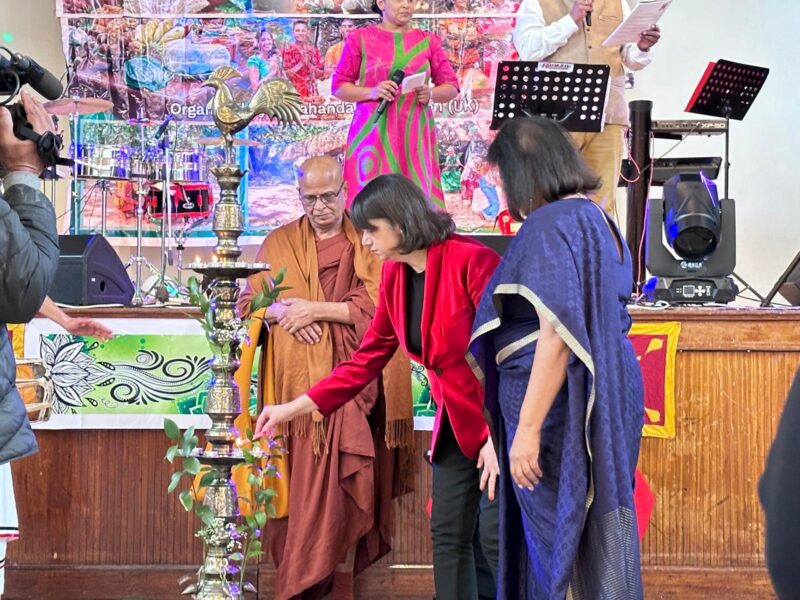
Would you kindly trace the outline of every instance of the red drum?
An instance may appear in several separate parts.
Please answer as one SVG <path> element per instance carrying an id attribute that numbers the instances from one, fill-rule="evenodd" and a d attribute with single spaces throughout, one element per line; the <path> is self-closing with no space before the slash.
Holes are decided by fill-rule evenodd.
<path id="1" fill-rule="evenodd" d="M 210 185 L 203 183 L 174 183 L 170 185 L 173 217 L 209 217 L 213 206 L 213 197 Z M 154 186 L 149 189 L 147 200 L 150 217 L 163 217 L 165 213 L 162 190 Z"/>

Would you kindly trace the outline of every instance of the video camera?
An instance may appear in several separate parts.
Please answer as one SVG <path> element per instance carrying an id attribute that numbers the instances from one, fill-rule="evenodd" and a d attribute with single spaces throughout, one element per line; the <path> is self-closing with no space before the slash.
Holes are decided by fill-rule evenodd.
<path id="1" fill-rule="evenodd" d="M 5 101 L 0 102 L 0 106 L 6 106 L 12 117 L 14 135 L 21 140 L 30 140 L 36 144 L 38 154 L 47 168 L 58 164 L 63 143 L 61 136 L 48 131 L 41 135 L 34 131 L 21 103 L 9 105 L 10 101 L 18 94 L 22 86 L 27 84 L 47 99 L 54 100 L 62 97 L 63 87 L 59 80 L 29 57 L 13 53 L 7 48 L 0 45 L 0 50 L 8 54 L 8 58 L 0 52 L 0 97 L 7 96 Z"/>

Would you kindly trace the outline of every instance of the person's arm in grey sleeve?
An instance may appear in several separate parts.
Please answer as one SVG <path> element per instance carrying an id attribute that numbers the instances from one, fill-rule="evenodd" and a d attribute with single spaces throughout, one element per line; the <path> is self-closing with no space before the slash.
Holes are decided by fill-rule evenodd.
<path id="1" fill-rule="evenodd" d="M 4 180 L 5 193 L 0 198 L 0 321 L 24 324 L 32 319 L 41 305 L 50 288 L 58 266 L 59 250 L 55 216 L 53 206 L 38 189 L 39 181 L 35 175 L 22 172 L 10 172 Z"/>
<path id="2" fill-rule="evenodd" d="M 4 192 L 0 199 L 0 322 L 25 323 L 34 317 L 48 292 L 57 271 L 59 253 L 56 220 L 53 207 L 44 195 L 39 192 L 39 175 L 45 168 L 33 142 L 16 138 L 11 115 L 7 109 L 0 107 L 0 161 L 8 173 L 3 181 Z M 20 96 L 28 120 L 36 132 L 52 131 L 53 123 L 42 104 L 24 91 Z"/>

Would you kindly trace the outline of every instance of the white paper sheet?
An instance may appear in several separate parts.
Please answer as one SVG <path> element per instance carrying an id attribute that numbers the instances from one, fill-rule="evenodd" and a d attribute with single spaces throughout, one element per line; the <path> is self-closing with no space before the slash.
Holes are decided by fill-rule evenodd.
<path id="1" fill-rule="evenodd" d="M 629 15 L 611 34 L 603 43 L 603 46 L 616 46 L 628 43 L 633 43 L 638 42 L 640 34 L 649 29 L 652 25 L 656 24 L 673 0 L 641 0 L 634 8 Z"/>
<path id="2" fill-rule="evenodd" d="M 420 73 L 413 74 L 405 77 L 402 83 L 402 94 L 407 94 L 411 92 L 417 88 L 424 85 L 426 80 L 426 73 L 422 72 Z"/>

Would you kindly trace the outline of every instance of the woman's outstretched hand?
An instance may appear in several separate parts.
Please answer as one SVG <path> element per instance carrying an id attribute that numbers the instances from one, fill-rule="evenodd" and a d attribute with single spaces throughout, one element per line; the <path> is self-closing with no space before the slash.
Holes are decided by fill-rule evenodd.
<path id="1" fill-rule="evenodd" d="M 318 408 L 311 398 L 305 394 L 292 401 L 285 404 L 272 405 L 264 406 L 257 420 L 254 435 L 255 439 L 263 437 L 267 435 L 272 435 L 277 426 L 288 421 L 297 416 L 307 414 Z"/>

